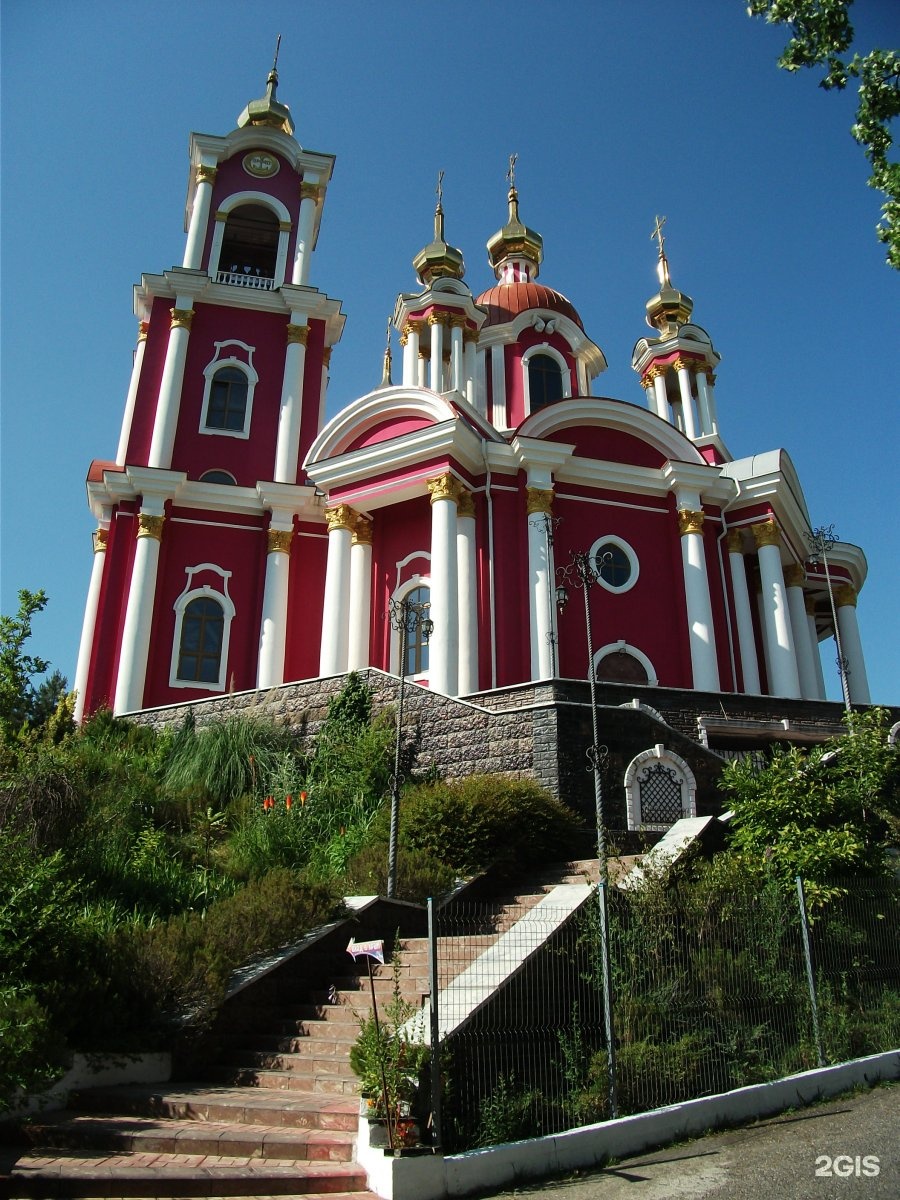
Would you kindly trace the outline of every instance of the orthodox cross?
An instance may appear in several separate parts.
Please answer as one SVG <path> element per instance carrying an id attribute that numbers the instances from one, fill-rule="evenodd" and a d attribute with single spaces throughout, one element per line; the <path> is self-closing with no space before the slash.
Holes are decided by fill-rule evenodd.
<path id="1" fill-rule="evenodd" d="M 516 152 L 509 156 L 509 167 L 506 176 L 511 188 L 515 188 L 515 169 L 518 156 Z"/>
<path id="2" fill-rule="evenodd" d="M 272 70 L 273 72 L 277 70 L 277 62 L 279 54 L 281 38 L 280 32 L 277 36 L 275 52 Z"/>
<path id="3" fill-rule="evenodd" d="M 661 287 L 671 286 L 669 271 L 669 266 L 664 249 L 664 238 L 662 229 L 667 220 L 667 217 L 661 217 L 657 215 L 655 221 L 655 225 L 650 237 L 658 241 L 659 251 L 658 273 Z"/>
<path id="4" fill-rule="evenodd" d="M 441 170 L 438 173 L 438 180 L 436 189 L 436 193 L 438 200 L 438 207 L 442 207 L 442 183 L 445 171 Z"/>

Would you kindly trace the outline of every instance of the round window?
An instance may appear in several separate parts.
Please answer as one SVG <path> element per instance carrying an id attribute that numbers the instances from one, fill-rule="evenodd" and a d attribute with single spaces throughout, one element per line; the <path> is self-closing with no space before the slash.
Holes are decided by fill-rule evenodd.
<path id="1" fill-rule="evenodd" d="M 617 589 L 624 587 L 630 580 L 632 573 L 632 566 L 630 557 L 619 544 L 611 542 L 604 542 L 596 551 L 594 557 L 594 568 L 600 579 L 610 587 Z"/>

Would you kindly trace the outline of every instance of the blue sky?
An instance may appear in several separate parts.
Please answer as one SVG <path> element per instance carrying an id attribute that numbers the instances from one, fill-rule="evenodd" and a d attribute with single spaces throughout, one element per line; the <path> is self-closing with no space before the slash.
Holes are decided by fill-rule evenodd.
<path id="1" fill-rule="evenodd" d="M 874 233 L 880 196 L 866 186 L 867 163 L 850 136 L 854 97 L 822 92 L 812 71 L 790 75 L 775 68 L 784 34 L 748 17 L 742 0 L 532 0 L 410 4 L 351 0 L 198 0 L 141 5 L 95 0 L 2 0 L 2 22 L 2 612 L 14 613 L 18 588 L 46 589 L 50 606 L 35 622 L 33 648 L 72 679 L 91 564 L 91 529 L 83 483 L 90 460 L 115 455 L 136 332 L 131 293 L 142 272 L 157 273 L 181 261 L 189 131 L 226 134 L 247 101 L 262 94 L 277 34 L 282 33 L 279 98 L 291 105 L 301 145 L 337 155 L 310 282 L 342 302 L 348 326 L 332 360 L 328 415 L 379 383 L 385 323 L 398 292 L 416 286 L 410 259 L 431 237 L 436 176 L 443 169 L 447 238 L 464 251 L 473 292 L 491 285 L 483 244 L 504 221 L 507 159 L 516 151 L 521 217 L 544 236 L 543 281 L 569 296 L 610 363 L 594 392 L 644 403 L 630 360 L 656 280 L 652 220 L 664 213 L 673 283 L 695 299 L 694 320 L 709 331 L 722 358 L 716 391 L 722 434 L 735 457 L 784 446 L 799 470 L 812 520 L 863 546 L 870 566 L 858 610 L 874 701 L 900 702 L 897 641 L 898 529 L 898 346 L 900 275 L 886 267 Z M 859 0 L 853 15 L 861 48 L 900 44 L 900 12 L 894 0 Z M 841 694 L 830 654 L 824 663 L 832 698 Z"/>

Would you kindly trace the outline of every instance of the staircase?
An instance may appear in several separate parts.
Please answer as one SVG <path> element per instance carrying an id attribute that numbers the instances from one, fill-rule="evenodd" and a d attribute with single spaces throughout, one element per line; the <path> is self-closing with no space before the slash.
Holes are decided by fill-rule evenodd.
<path id="1" fill-rule="evenodd" d="M 14 1135 L 28 1147 L 0 1147 L 0 1193 L 11 1198 L 258 1196 L 300 1195 L 310 1200 L 375 1200 L 366 1187 L 366 1173 L 353 1161 L 359 1111 L 358 1083 L 349 1066 L 349 1052 L 358 1032 L 358 1017 L 371 1012 L 371 987 L 361 959 L 359 972 L 347 955 L 345 974 L 340 957 L 321 955 L 318 972 L 307 969 L 304 990 L 293 980 L 262 980 L 227 1031 L 218 1035 L 219 1051 L 196 1083 L 93 1088 L 70 1094 L 68 1110 L 41 1115 L 19 1125 Z M 454 975 L 463 970 L 557 883 L 583 881 L 597 864 L 567 864 L 525 893 L 508 896 L 486 937 L 455 939 L 449 959 Z M 404 999 L 420 1006 L 429 994 L 426 938 L 405 938 L 400 943 L 397 969 L 390 963 L 372 968 L 378 1008 L 390 1001 L 396 981 Z M 442 989 L 453 982 L 446 967 L 439 976 Z"/>

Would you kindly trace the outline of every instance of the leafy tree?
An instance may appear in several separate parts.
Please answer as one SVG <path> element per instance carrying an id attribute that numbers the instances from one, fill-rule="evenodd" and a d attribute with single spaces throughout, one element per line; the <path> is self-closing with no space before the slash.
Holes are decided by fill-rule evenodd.
<path id="1" fill-rule="evenodd" d="M 749 870 L 765 870 L 790 886 L 798 873 L 806 880 L 811 899 L 827 897 L 830 878 L 852 874 L 885 872 L 888 849 L 900 840 L 900 748 L 888 742 L 889 716 L 883 708 L 847 714 L 848 733 L 810 751 L 794 748 L 777 750 L 766 768 L 760 771 L 747 759 L 728 764 L 719 782 L 730 794 L 733 813 L 731 847 Z"/>
<path id="2" fill-rule="evenodd" d="M 28 722 L 32 712 L 35 694 L 32 678 L 45 672 L 49 665 L 46 660 L 25 653 L 24 647 L 31 635 L 32 618 L 46 607 L 47 598 L 42 589 L 34 593 L 22 588 L 18 593 L 19 607 L 17 617 L 0 616 L 0 734 L 5 742 L 10 743 Z"/>
<path id="3" fill-rule="evenodd" d="M 877 236 L 887 247 L 887 262 L 900 271 L 900 163 L 889 160 L 892 143 L 890 123 L 900 112 L 900 52 L 875 48 L 864 54 L 855 53 L 849 62 L 845 59 L 854 39 L 854 30 L 849 18 L 850 0 L 749 0 L 748 13 L 752 16 L 764 16 L 767 22 L 790 26 L 791 36 L 778 62 L 779 66 L 789 71 L 805 67 L 825 67 L 826 73 L 820 84 L 825 90 L 844 90 L 850 78 L 859 80 L 856 120 L 851 129 L 852 136 L 863 146 L 872 170 L 868 185 L 884 193 L 887 199 L 882 207 L 883 217 L 877 228 Z"/>

